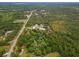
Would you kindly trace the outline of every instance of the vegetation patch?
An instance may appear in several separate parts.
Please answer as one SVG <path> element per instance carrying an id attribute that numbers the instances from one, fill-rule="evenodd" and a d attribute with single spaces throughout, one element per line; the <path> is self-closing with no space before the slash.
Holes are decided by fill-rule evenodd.
<path id="1" fill-rule="evenodd" d="M 66 32 L 67 31 L 66 22 L 64 21 L 56 21 L 58 20 L 52 22 L 52 27 L 53 31 L 60 32 Z"/>

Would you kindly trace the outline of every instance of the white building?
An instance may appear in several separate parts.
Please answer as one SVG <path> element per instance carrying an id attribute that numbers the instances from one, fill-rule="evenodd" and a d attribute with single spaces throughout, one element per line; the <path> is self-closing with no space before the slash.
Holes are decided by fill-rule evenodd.
<path id="1" fill-rule="evenodd" d="M 34 26 L 28 27 L 28 29 L 37 30 L 46 30 L 44 27 L 44 25 L 40 24 L 41 25 L 35 24 Z"/>
<path id="2" fill-rule="evenodd" d="M 38 13 L 35 13 L 36 16 L 38 16 Z"/>

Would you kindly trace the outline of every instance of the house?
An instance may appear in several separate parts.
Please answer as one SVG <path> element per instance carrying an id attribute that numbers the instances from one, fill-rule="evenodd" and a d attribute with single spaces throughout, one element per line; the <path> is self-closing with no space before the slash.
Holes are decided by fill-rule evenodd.
<path id="1" fill-rule="evenodd" d="M 44 25 L 40 24 L 41 25 L 35 24 L 34 26 L 28 27 L 28 29 L 37 30 L 46 30 L 44 27 Z"/>
<path id="2" fill-rule="evenodd" d="M 47 10 L 42 9 L 41 12 L 45 12 Z"/>
<path id="3" fill-rule="evenodd" d="M 39 13 L 35 13 L 36 17 L 38 14 Z"/>
<path id="4" fill-rule="evenodd" d="M 45 15 L 48 13 L 45 12 L 41 14 Z"/>

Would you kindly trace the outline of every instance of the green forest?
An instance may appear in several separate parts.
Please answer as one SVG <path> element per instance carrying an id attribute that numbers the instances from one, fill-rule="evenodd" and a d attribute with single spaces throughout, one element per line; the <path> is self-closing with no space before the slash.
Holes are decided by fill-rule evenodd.
<path id="1" fill-rule="evenodd" d="M 38 56 L 45 57 L 78 57 L 79 55 L 79 8 L 77 7 L 54 7 L 38 6 L 18 6 L 20 7 L 14 6 L 0 6 L 1 9 L 2 7 L 2 10 L 0 10 L 0 57 L 1 57 L 7 52 L 8 52 L 11 46 L 11 42 L 13 39 L 17 34 L 21 28 L 23 23 L 12 23 L 17 20 L 23 20 L 28 18 L 25 16 L 24 15 L 30 14 L 26 11 L 36 10 L 33 14 L 29 21 L 28 22 L 24 31 L 21 35 L 20 38 L 19 38 L 15 48 L 14 49 L 14 53 L 13 51 L 12 56 L 17 57 L 40 57 Z M 43 27 L 47 30 L 30 29 L 27 29 L 29 26 L 30 28 L 35 25 L 36 24 L 40 25 L 41 24 L 45 26 Z M 7 31 L 12 31 L 14 32 L 10 33 L 6 36 L 5 36 Z M 21 50 L 22 49 L 24 49 L 24 52 L 20 56 Z M 4 39 L 5 37 L 5 41 Z"/>

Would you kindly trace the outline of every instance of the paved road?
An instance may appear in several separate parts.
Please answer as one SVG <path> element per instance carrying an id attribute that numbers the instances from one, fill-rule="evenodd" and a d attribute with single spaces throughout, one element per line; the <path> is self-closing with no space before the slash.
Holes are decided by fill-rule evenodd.
<path id="1" fill-rule="evenodd" d="M 11 47 L 7 55 L 7 57 L 10 57 L 12 52 L 13 52 L 14 47 L 15 47 L 18 39 L 24 30 L 27 23 L 32 15 L 33 11 L 32 10 L 29 16 L 28 14 L 28 17 L 26 21 L 24 23 L 21 29 L 18 34 L 14 39 L 14 42 Z"/>

